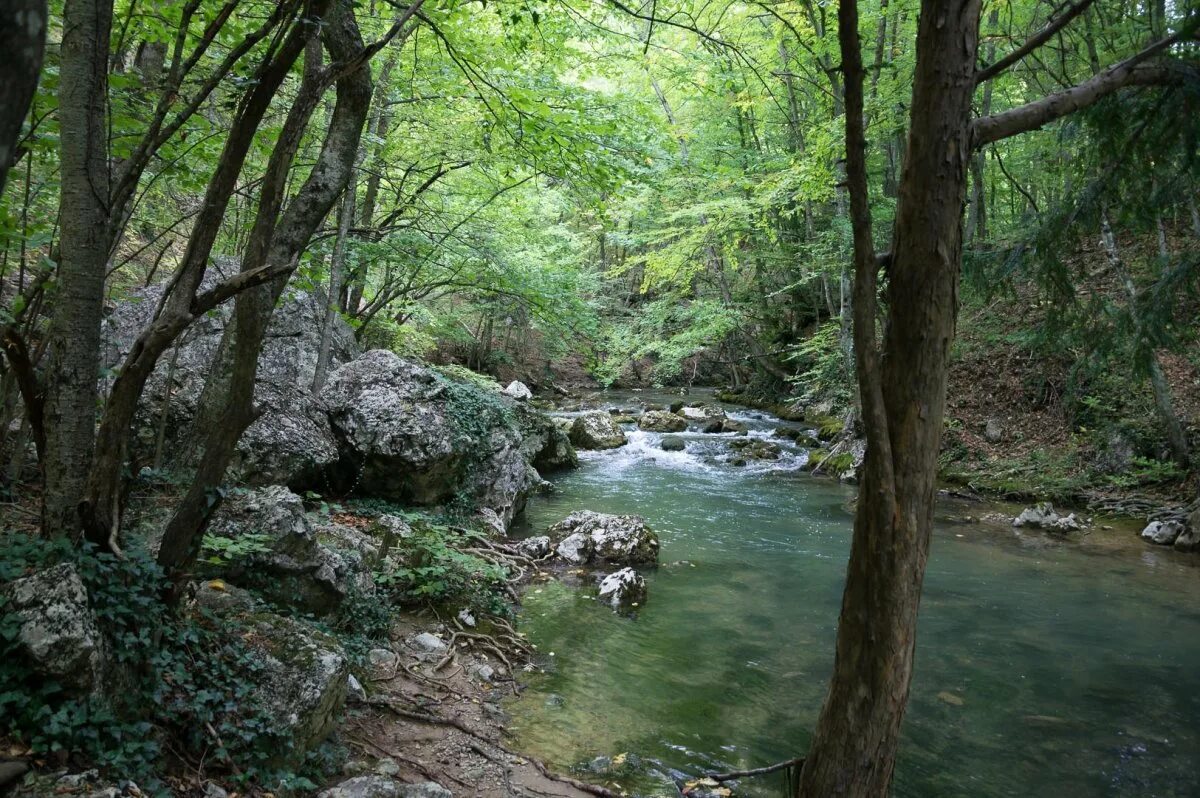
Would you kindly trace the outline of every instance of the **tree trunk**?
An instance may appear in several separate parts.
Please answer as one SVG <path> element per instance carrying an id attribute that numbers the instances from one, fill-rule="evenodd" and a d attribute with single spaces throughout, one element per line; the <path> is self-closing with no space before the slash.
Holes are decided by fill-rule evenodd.
<path id="1" fill-rule="evenodd" d="M 961 223 L 970 153 L 970 115 L 979 20 L 980 0 L 923 0 L 920 11 L 909 137 L 900 185 L 888 281 L 889 319 L 881 362 L 875 351 L 874 293 L 876 261 L 871 246 L 862 123 L 863 76 L 855 0 L 842 0 L 839 8 L 842 61 L 847 77 L 847 164 L 855 237 L 856 288 L 855 349 L 868 445 L 839 624 L 833 676 L 801 776 L 800 794 L 811 798 L 888 795 L 912 676 L 918 609 L 932 526 L 937 455 L 941 433 L 950 346 L 954 333 L 961 252 Z"/>
<path id="2" fill-rule="evenodd" d="M 48 21 L 47 0 L 12 0 L 0 5 L 0 74 L 5 76 L 0 82 L 0 196 L 4 189 L 8 170 L 15 164 L 17 153 L 16 146 L 24 120 L 33 99 L 39 79 Z"/>
<path id="3" fill-rule="evenodd" d="M 273 282 L 239 294 L 235 310 L 234 365 L 221 423 L 210 430 L 201 462 L 190 489 L 166 527 L 158 558 L 159 563 L 176 582 L 195 561 L 204 529 L 220 502 L 217 490 L 240 437 L 254 419 L 253 396 L 257 365 L 265 332 L 278 298 L 291 271 L 280 274 Z M 337 81 L 337 100 L 317 163 L 269 238 L 269 247 L 261 257 L 264 263 L 287 265 L 294 269 L 304 248 L 348 184 L 370 106 L 372 90 L 369 61 L 364 59 L 358 67 L 344 75 Z M 337 0 L 328 22 L 322 27 L 322 37 L 335 65 L 356 61 L 365 49 L 350 0 Z M 286 163 L 274 174 L 287 174 Z M 244 271 L 255 266 L 244 261 Z M 290 163 L 295 147 L 285 159 Z"/>
<path id="4" fill-rule="evenodd" d="M 79 528 L 78 509 L 94 451 L 105 271 L 108 249 L 105 237 L 109 188 L 106 117 L 107 63 L 112 16 L 112 0 L 67 0 L 64 11 L 60 72 L 59 103 L 61 185 L 60 216 L 63 222 L 59 247 L 56 306 L 50 329 L 50 353 L 45 409 L 47 448 L 45 465 L 44 528 L 48 534 L 75 533 Z"/>
<path id="5" fill-rule="evenodd" d="M 339 312 L 339 303 L 345 271 L 345 254 L 346 242 L 356 205 L 356 183 L 352 174 L 347 186 L 339 212 L 338 221 L 338 229 L 330 261 L 330 271 L 328 297 L 312 388 L 313 393 L 319 392 L 325 381 L 331 357 L 333 334 Z"/>

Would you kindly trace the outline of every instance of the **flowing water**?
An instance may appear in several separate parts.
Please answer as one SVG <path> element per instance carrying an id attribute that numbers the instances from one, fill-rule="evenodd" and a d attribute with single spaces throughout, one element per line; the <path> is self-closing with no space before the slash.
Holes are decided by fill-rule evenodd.
<path id="1" fill-rule="evenodd" d="M 650 598 L 634 615 L 618 615 L 593 599 L 595 588 L 551 582 L 528 591 L 520 626 L 539 647 L 546 669 L 510 707 L 519 747 L 562 768 L 586 768 L 594 758 L 626 755 L 619 786 L 642 795 L 677 795 L 669 776 L 767 765 L 804 751 L 826 688 L 851 531 L 853 488 L 799 472 L 805 454 L 796 450 L 778 462 L 737 468 L 727 462 L 729 437 L 686 433 L 687 452 L 662 453 L 657 434 L 632 431 L 628 447 L 604 453 L 584 453 L 579 470 L 555 476 L 559 492 L 530 502 L 524 530 L 531 535 L 576 509 L 642 514 L 660 534 L 662 566 L 646 574 Z M 959 502 L 941 505 L 925 586 L 915 676 L 895 783 L 896 796 L 1200 796 L 1200 572 L 1194 558 L 1144 546 L 1127 526 L 1070 543 L 965 519 L 997 508 Z M 780 422 L 764 414 L 745 410 L 732 415 L 750 423 L 752 436 L 767 436 Z M 780 780 L 775 776 L 743 781 L 739 793 L 780 794 Z M 610 398 L 623 406 L 665 398 L 627 394 Z"/>

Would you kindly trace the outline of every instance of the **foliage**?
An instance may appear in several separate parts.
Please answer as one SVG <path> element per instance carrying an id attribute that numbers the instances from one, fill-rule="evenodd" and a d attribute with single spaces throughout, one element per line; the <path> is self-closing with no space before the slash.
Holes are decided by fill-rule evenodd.
<path id="1" fill-rule="evenodd" d="M 413 534 L 398 541 L 394 557 L 400 565 L 376 575 L 376 583 L 399 603 L 431 603 L 470 607 L 489 614 L 504 614 L 508 611 L 499 594 L 508 577 L 505 568 L 462 549 L 470 548 L 470 533 L 459 528 L 418 522 L 413 525 Z"/>

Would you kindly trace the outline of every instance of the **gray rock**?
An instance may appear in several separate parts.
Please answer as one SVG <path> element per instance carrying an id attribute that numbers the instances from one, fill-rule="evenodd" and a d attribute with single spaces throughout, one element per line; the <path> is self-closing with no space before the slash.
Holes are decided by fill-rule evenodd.
<path id="1" fill-rule="evenodd" d="M 390 777 L 378 775 L 363 775 L 351 778 L 318 794 L 318 798 L 398 798 L 400 785 Z"/>
<path id="2" fill-rule="evenodd" d="M 343 548 L 334 544 L 338 537 L 326 531 L 327 546 L 322 544 L 304 509 L 302 499 L 283 486 L 270 486 L 230 497 L 215 513 L 209 527 L 209 534 L 233 539 L 250 534 L 265 536 L 264 550 L 245 554 L 229 562 L 211 566 L 219 575 L 257 588 L 274 601 L 316 613 L 333 612 L 351 591 L 372 592 L 373 588 L 367 556 L 362 550 L 347 546 Z M 361 534 L 346 527 L 337 531 L 342 541 Z"/>
<path id="3" fill-rule="evenodd" d="M 708 421 L 716 419 L 724 419 L 726 415 L 724 410 L 719 407 L 708 405 L 697 405 L 693 406 L 685 406 L 679 411 L 685 419 L 695 421 Z"/>
<path id="4" fill-rule="evenodd" d="M 248 616 L 252 631 L 247 639 L 259 655 L 258 669 L 247 675 L 254 685 L 250 700 L 274 719 L 274 728 L 290 737 L 290 744 L 282 748 L 281 759 L 298 761 L 304 753 L 322 741 L 333 728 L 337 715 L 345 701 L 348 687 L 349 663 L 338 642 L 333 638 L 291 619 L 276 615 L 263 614 Z"/>
<path id="5" fill-rule="evenodd" d="M 551 549 L 551 540 L 549 536 L 537 536 L 521 540 L 517 544 L 518 551 L 532 559 L 540 559 L 550 553 Z"/>
<path id="6" fill-rule="evenodd" d="M 398 775 L 400 771 L 399 763 L 390 757 L 379 760 L 376 764 L 374 771 L 377 775 L 389 777 L 394 777 Z"/>
<path id="7" fill-rule="evenodd" d="M 541 472 L 546 472 L 578 466 L 578 457 L 569 435 L 571 420 L 549 416 L 527 405 L 517 404 L 512 408 L 521 437 L 521 450 L 528 461 Z"/>
<path id="8" fill-rule="evenodd" d="M 435 782 L 421 782 L 419 783 L 401 785 L 399 788 L 399 794 L 400 798 L 453 798 L 453 793 Z"/>
<path id="9" fill-rule="evenodd" d="M 15 615 L 20 623 L 17 640 L 36 672 L 41 676 L 58 680 L 68 687 L 83 691 L 100 689 L 107 666 L 106 648 L 89 603 L 88 592 L 73 564 L 63 563 L 14 581 L 0 589 L 0 593 L 6 600 L 5 613 Z"/>
<path id="10" fill-rule="evenodd" d="M 532 391 L 522 382 L 514 380 L 505 387 L 502 392 L 504 395 L 518 401 L 527 401 L 533 398 Z"/>
<path id="11" fill-rule="evenodd" d="M 229 474 L 256 484 L 296 484 L 314 479 L 338 454 L 326 417 L 309 395 L 326 311 L 324 297 L 289 287 L 276 308 L 267 330 L 257 372 L 255 405 L 265 410 L 243 436 Z M 197 318 L 178 340 L 178 347 L 163 355 L 147 384 L 138 415 L 137 445 L 148 451 L 152 446 L 164 402 L 168 397 L 165 452 L 170 465 L 186 464 L 199 455 L 194 424 L 224 330 L 234 310 L 231 302 Z M 107 316 L 102 326 L 102 355 L 105 367 L 118 368 L 142 330 L 150 323 L 166 283 L 134 291 Z M 339 318 L 335 323 L 331 349 L 333 366 L 348 362 L 359 353 L 352 329 Z M 236 273 L 240 266 L 235 258 L 215 258 L 203 285 L 210 288 L 217 280 Z"/>
<path id="12" fill-rule="evenodd" d="M 1014 520 L 1012 526 L 1019 528 L 1033 528 L 1056 532 L 1068 532 L 1082 530 L 1085 525 L 1074 513 L 1064 516 L 1058 514 L 1050 503 L 1043 503 L 1023 510 Z"/>
<path id="13" fill-rule="evenodd" d="M 590 561 L 593 551 L 592 537 L 584 533 L 575 533 L 568 536 L 559 542 L 555 550 L 556 554 L 567 563 L 575 565 L 584 565 Z"/>
<path id="14" fill-rule="evenodd" d="M 597 411 L 578 416 L 572 424 L 570 431 L 570 440 L 573 445 L 582 449 L 602 450 L 620 447 L 627 443 L 627 437 L 609 413 Z"/>
<path id="15" fill-rule="evenodd" d="M 677 414 L 664 411 L 646 411 L 638 421 L 638 425 L 641 430 L 660 432 L 678 432 L 687 429 L 687 421 Z"/>
<path id="16" fill-rule="evenodd" d="M 1174 545 L 1185 530 L 1184 525 L 1178 521 L 1168 520 L 1170 521 L 1153 521 L 1144 528 L 1140 534 L 1142 539 L 1157 545 L 1169 546 Z"/>
<path id="17" fill-rule="evenodd" d="M 418 650 L 430 653 L 440 653 L 445 651 L 447 647 L 446 643 L 435 635 L 428 632 L 423 632 L 412 637 L 409 642 L 415 646 Z"/>
<path id="18" fill-rule="evenodd" d="M 470 667 L 469 672 L 482 681 L 491 683 L 495 675 L 495 669 L 490 665 L 482 663 L 477 663 Z"/>
<path id="19" fill-rule="evenodd" d="M 204 794 L 204 798 L 228 798 L 228 794 L 226 790 L 220 786 L 210 781 L 205 787 Z"/>
<path id="20" fill-rule="evenodd" d="M 665 451 L 684 451 L 686 448 L 686 443 L 683 438 L 675 435 L 667 435 L 662 438 L 660 445 L 661 449 Z"/>
<path id="21" fill-rule="evenodd" d="M 570 548 L 582 555 L 586 553 L 585 563 L 594 558 L 610 563 L 624 565 L 657 564 L 659 545 L 657 536 L 640 516 L 619 516 L 579 510 L 548 529 L 551 536 L 566 535 L 556 550 L 562 557 L 564 544 L 574 540 Z M 575 535 L 586 536 L 590 545 L 581 545 Z"/>
<path id="22" fill-rule="evenodd" d="M 627 567 L 606 576 L 600 583 L 599 598 L 617 610 L 624 605 L 632 605 L 641 603 L 645 601 L 647 592 L 645 579 L 631 568 Z"/>
<path id="23" fill-rule="evenodd" d="M 321 393 L 343 455 L 333 475 L 336 483 L 363 494 L 419 505 L 437 505 L 465 497 L 480 507 L 494 510 L 506 526 L 521 509 L 530 490 L 541 481 L 524 456 L 521 437 L 501 398 L 478 387 L 449 380 L 420 365 L 383 350 L 374 350 L 335 371 Z"/>
<path id="24" fill-rule="evenodd" d="M 456 615 L 457 619 L 464 625 L 470 628 L 476 627 L 476 619 L 469 609 L 463 608 Z"/>
<path id="25" fill-rule="evenodd" d="M 983 435 L 986 441 L 990 443 L 998 443 L 1002 441 L 1004 436 L 1004 431 L 999 419 L 991 418 L 986 421 Z"/>
<path id="26" fill-rule="evenodd" d="M 398 656 L 389 649 L 376 648 L 367 651 L 367 663 L 370 670 L 372 679 L 386 679 L 396 674 Z"/>
<path id="27" fill-rule="evenodd" d="M 349 674 L 347 678 L 347 699 L 353 702 L 365 703 L 367 699 L 367 695 L 365 689 L 361 683 L 353 674 Z"/>

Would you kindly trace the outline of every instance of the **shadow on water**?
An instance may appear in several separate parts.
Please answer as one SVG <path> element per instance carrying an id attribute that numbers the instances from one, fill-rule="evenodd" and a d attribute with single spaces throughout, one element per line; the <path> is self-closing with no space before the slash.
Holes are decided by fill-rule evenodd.
<path id="1" fill-rule="evenodd" d="M 640 794 L 675 795 L 664 773 L 757 767 L 803 752 L 826 689 L 851 529 L 853 488 L 798 473 L 802 451 L 765 466 L 737 469 L 721 459 L 726 442 L 689 433 L 687 452 L 663 453 L 654 434 L 635 433 L 629 446 L 613 452 L 585 454 L 581 469 L 557 477 L 558 492 L 530 502 L 524 529 L 537 532 L 575 509 L 642 514 L 661 535 L 663 567 L 647 575 L 650 600 L 632 617 L 616 615 L 590 599 L 589 592 L 550 582 L 527 593 L 520 623 L 544 655 L 548 673 L 532 677 L 524 698 L 510 706 L 520 747 L 567 769 L 625 752 L 642 765 L 625 774 L 621 785 Z M 966 504 L 941 508 L 926 582 L 915 678 L 895 785 L 897 796 L 1200 796 L 1200 572 L 1190 558 L 1145 548 L 1128 530 L 1092 533 L 1080 542 L 1062 543 L 999 526 L 949 521 L 995 509 Z M 778 794 L 778 781 L 743 782 L 740 792 Z M 754 414 L 751 435 L 766 435 L 778 424 L 764 414 Z"/>

